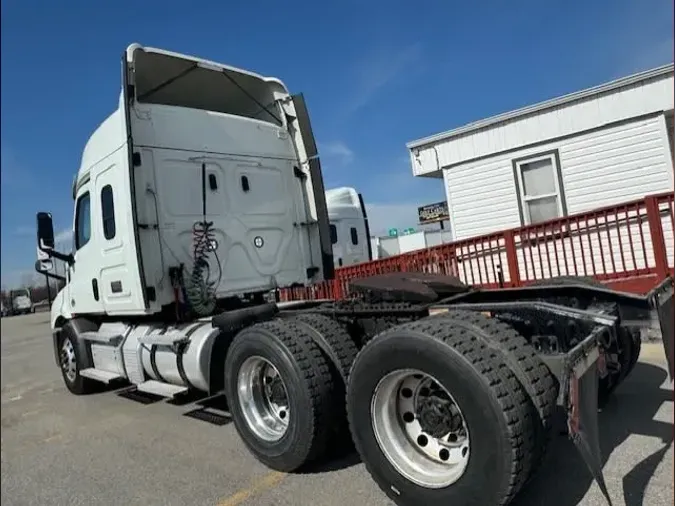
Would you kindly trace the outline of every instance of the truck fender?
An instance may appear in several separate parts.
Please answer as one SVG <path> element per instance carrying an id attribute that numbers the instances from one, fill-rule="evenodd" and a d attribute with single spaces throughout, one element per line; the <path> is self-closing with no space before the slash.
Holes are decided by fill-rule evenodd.
<path id="1" fill-rule="evenodd" d="M 93 360 L 91 354 L 91 349 L 88 342 L 80 337 L 83 332 L 97 331 L 99 327 L 96 323 L 85 318 L 78 317 L 67 321 L 60 329 L 56 329 L 53 334 L 53 339 L 55 358 L 57 365 L 60 366 L 60 362 L 59 358 L 61 341 L 64 334 L 68 334 L 72 338 L 73 344 L 77 349 L 78 355 L 83 363 L 79 365 L 83 368 L 93 367 Z"/>
<path id="2" fill-rule="evenodd" d="M 224 312 L 213 317 L 211 322 L 213 327 L 222 331 L 212 342 L 208 351 L 209 376 L 208 380 L 209 388 L 209 395 L 215 395 L 222 392 L 224 388 L 224 367 L 226 355 L 230 345 L 237 333 L 244 328 L 259 322 L 271 320 L 277 315 L 278 309 L 275 303 L 267 303 L 261 305 Z"/>

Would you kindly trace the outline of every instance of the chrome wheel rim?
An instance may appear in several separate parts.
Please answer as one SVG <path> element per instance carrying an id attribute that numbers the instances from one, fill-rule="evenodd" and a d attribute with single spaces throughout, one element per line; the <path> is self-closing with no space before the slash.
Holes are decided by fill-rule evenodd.
<path id="1" fill-rule="evenodd" d="M 246 359 L 241 366 L 238 375 L 238 391 L 239 403 L 244 417 L 251 431 L 260 439 L 269 442 L 274 442 L 280 440 L 288 429 L 290 414 L 287 389 L 276 367 L 267 360 L 258 356 L 253 356 Z"/>
<path id="2" fill-rule="evenodd" d="M 61 366 L 66 379 L 71 383 L 76 380 L 77 372 L 76 358 L 74 348 L 70 339 L 66 338 L 63 343 L 61 349 Z"/>
<path id="3" fill-rule="evenodd" d="M 470 458 L 470 443 L 468 427 L 460 408 L 447 390 L 433 377 L 416 370 L 398 370 L 388 374 L 378 383 L 371 400 L 371 419 L 375 436 L 380 448 L 390 463 L 399 473 L 412 482 L 422 487 L 436 489 L 452 485 L 464 474 Z"/>

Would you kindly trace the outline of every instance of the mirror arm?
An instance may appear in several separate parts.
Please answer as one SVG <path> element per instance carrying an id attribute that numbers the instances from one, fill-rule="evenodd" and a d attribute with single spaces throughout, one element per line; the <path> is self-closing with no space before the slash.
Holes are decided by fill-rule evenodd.
<path id="1" fill-rule="evenodd" d="M 40 271 L 36 267 L 36 271 L 40 274 L 44 275 L 49 278 L 55 279 L 61 281 L 65 283 L 67 279 L 63 276 L 47 272 Z"/>
<path id="2" fill-rule="evenodd" d="M 47 253 L 49 256 L 68 263 L 69 266 L 72 266 L 74 263 L 74 256 L 71 254 L 67 254 L 61 253 L 50 248 L 43 247 L 41 240 L 40 242 L 39 249 L 45 253 Z"/>

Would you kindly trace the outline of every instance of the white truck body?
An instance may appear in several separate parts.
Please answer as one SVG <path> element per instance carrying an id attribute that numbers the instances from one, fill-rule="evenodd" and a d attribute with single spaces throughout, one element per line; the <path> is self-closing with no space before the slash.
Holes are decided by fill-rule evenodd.
<path id="1" fill-rule="evenodd" d="M 367 216 L 362 197 L 353 187 L 341 187 L 326 191 L 326 197 L 331 233 L 331 241 L 333 249 L 334 264 L 336 268 L 365 262 L 372 260 L 372 253 Z"/>
<path id="2" fill-rule="evenodd" d="M 313 170 L 313 139 L 298 124 L 304 114 L 281 81 L 201 59 L 132 44 L 123 57 L 123 88 L 117 108 L 93 133 L 85 147 L 73 190 L 75 202 L 73 263 L 67 271 L 67 286 L 58 294 L 52 307 L 52 324 L 76 314 L 135 315 L 157 313 L 176 299 L 168 269 L 182 267 L 187 278 L 193 266 L 193 225 L 202 220 L 205 200 L 206 220 L 213 222 L 209 267 L 216 297 L 220 298 L 267 291 L 279 287 L 316 282 L 333 273 L 321 171 Z M 202 169 L 205 175 L 203 195 Z"/>

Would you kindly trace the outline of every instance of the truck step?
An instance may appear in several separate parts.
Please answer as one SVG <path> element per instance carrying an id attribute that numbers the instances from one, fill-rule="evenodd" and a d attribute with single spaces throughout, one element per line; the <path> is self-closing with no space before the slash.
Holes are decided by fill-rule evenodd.
<path id="1" fill-rule="evenodd" d="M 120 375 L 121 374 L 94 368 L 88 368 L 80 371 L 80 375 L 87 378 L 99 381 L 103 383 L 108 384 L 113 381 L 124 378 Z"/>
<path id="2" fill-rule="evenodd" d="M 137 385 L 137 389 L 142 392 L 148 393 L 168 398 L 172 398 L 179 394 L 186 392 L 189 389 L 186 387 L 174 385 L 153 380 L 149 380 Z"/>
<path id="3" fill-rule="evenodd" d="M 100 343 L 105 344 L 112 344 L 122 339 L 123 335 L 118 332 L 106 332 L 96 331 L 92 332 L 91 331 L 87 332 L 81 332 L 80 337 L 88 341 Z"/>
<path id="4" fill-rule="evenodd" d="M 185 339 L 185 335 L 183 333 L 173 332 L 167 332 L 169 333 L 163 334 L 152 333 L 144 336 L 139 337 L 138 341 L 142 344 L 150 346 L 152 345 L 165 346 L 171 346 Z"/>

